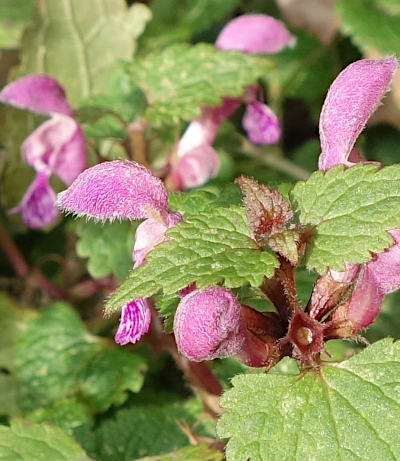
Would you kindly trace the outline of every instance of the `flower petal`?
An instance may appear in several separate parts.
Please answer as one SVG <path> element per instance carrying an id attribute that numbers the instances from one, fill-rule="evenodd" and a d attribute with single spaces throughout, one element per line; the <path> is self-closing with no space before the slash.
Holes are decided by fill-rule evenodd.
<path id="1" fill-rule="evenodd" d="M 319 159 L 319 166 L 320 170 L 326 170 L 337 164 L 349 165 L 348 159 L 357 138 L 387 90 L 398 65 L 395 56 L 377 60 L 360 60 L 353 63 L 341 72 L 330 87 L 322 109 L 319 126 L 322 152 Z"/>
<path id="2" fill-rule="evenodd" d="M 136 343 L 149 329 L 151 321 L 151 311 L 147 299 L 139 298 L 129 302 L 122 307 L 122 310 L 119 327 L 115 335 L 115 342 L 121 345 L 125 345 L 129 343 Z"/>
<path id="3" fill-rule="evenodd" d="M 217 174 L 220 164 L 218 155 L 210 145 L 205 144 L 197 147 L 180 158 L 174 168 L 171 174 L 171 178 L 177 189 L 184 189 L 197 187 L 207 182 L 211 178 Z"/>
<path id="4" fill-rule="evenodd" d="M 39 228 L 55 221 L 59 215 L 55 205 L 56 197 L 48 182 L 48 178 L 46 174 L 42 172 L 36 174 L 34 179 L 28 188 L 19 205 L 8 211 L 10 215 L 21 211 L 24 222 L 31 228 Z"/>
<path id="5" fill-rule="evenodd" d="M 176 311 L 174 321 L 174 333 L 179 351 L 191 360 L 198 361 L 209 360 L 219 357 L 225 357 L 239 353 L 243 346 L 245 338 L 243 325 L 241 319 L 241 307 L 234 295 L 230 290 L 217 286 L 212 286 L 207 288 L 193 291 L 181 300 Z"/>
<path id="6" fill-rule="evenodd" d="M 126 161 L 113 161 L 99 164 L 84 171 L 78 177 L 68 189 L 58 195 L 57 203 L 60 208 L 77 214 L 99 219 L 119 219 L 123 218 L 134 219 L 146 218 L 148 214 L 146 208 L 151 207 L 161 211 L 167 210 L 167 192 L 161 180 L 153 175 L 148 169 L 134 162 Z"/>
<path id="7" fill-rule="evenodd" d="M 70 117 L 64 115 L 56 114 L 53 117 L 42 124 L 25 140 L 21 148 L 22 154 L 26 161 L 38 171 L 57 174 L 68 186 L 85 168 L 86 164 L 86 157 L 85 142 L 82 131 L 78 123 Z"/>
<path id="8" fill-rule="evenodd" d="M 72 111 L 66 100 L 64 90 L 60 84 L 55 80 L 47 75 L 41 74 L 31 74 L 18 79 L 5 86 L 0 93 L 0 101 L 10 104 L 19 108 L 28 109 L 34 112 L 47 115 L 53 113 L 58 113 L 71 116 Z"/>
<path id="9" fill-rule="evenodd" d="M 252 14 L 237 17 L 228 23 L 221 31 L 216 41 L 215 46 L 221 50 L 237 50 L 246 53 L 275 53 L 287 46 L 291 46 L 295 43 L 295 39 L 290 33 L 282 22 L 272 17 L 261 14 Z"/>
<path id="10" fill-rule="evenodd" d="M 134 247 L 133 252 L 134 268 L 138 267 L 144 263 L 147 253 L 153 249 L 157 245 L 169 239 L 165 235 L 166 231 L 182 220 L 180 213 L 169 212 L 165 219 L 159 218 L 161 219 L 148 218 L 138 226 L 136 230 Z"/>
<path id="11" fill-rule="evenodd" d="M 273 144 L 278 142 L 280 137 L 280 126 L 279 121 L 274 112 L 266 105 L 257 101 L 255 101 L 248 104 L 246 110 L 245 114 L 242 120 L 243 127 L 247 132 L 250 141 L 256 144 Z"/>

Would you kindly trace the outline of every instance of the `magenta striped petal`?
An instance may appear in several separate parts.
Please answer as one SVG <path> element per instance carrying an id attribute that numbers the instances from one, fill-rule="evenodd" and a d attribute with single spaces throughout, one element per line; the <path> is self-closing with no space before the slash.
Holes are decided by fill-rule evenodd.
<path id="1" fill-rule="evenodd" d="M 161 180 L 153 175 L 148 169 L 134 162 L 126 161 L 114 161 L 99 164 L 84 171 L 78 177 L 67 190 L 59 194 L 57 204 L 62 209 L 80 215 L 100 219 L 120 219 L 124 218 L 133 219 L 147 218 L 148 214 L 148 207 L 163 211 L 167 210 L 167 192 Z"/>
<path id="2" fill-rule="evenodd" d="M 326 170 L 337 164 L 343 164 L 349 166 L 354 163 L 349 162 L 349 156 L 357 138 L 387 90 L 398 65 L 395 56 L 382 59 L 374 60 L 360 60 L 353 63 L 341 72 L 330 87 L 321 112 L 319 128 L 322 152 L 319 159 L 319 169 Z"/>
<path id="3" fill-rule="evenodd" d="M 237 17 L 228 23 L 221 31 L 216 41 L 215 46 L 221 50 L 237 50 L 246 53 L 274 53 L 283 49 L 284 47 L 293 45 L 296 41 L 282 22 L 272 17 L 261 14 L 251 14 Z"/>
<path id="4" fill-rule="evenodd" d="M 58 113 L 70 116 L 72 115 L 72 111 L 66 100 L 64 89 L 57 81 L 47 75 L 41 74 L 31 74 L 18 79 L 5 86 L 0 93 L 0 101 L 12 105 L 16 107 L 30 110 L 34 112 L 47 115 L 54 113 Z"/>
<path id="5" fill-rule="evenodd" d="M 121 345 L 125 345 L 129 343 L 135 344 L 149 329 L 151 321 L 151 311 L 147 299 L 139 298 L 129 302 L 122 307 L 120 322 L 118 329 L 115 335 L 115 342 Z"/>

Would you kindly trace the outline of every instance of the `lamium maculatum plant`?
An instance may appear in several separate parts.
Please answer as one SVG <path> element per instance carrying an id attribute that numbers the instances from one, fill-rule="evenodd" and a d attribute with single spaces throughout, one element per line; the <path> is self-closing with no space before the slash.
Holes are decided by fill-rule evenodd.
<path id="1" fill-rule="evenodd" d="M 367 37 L 368 51 L 380 49 L 380 58 L 351 61 L 341 40 L 324 46 L 315 37 L 265 14 L 244 14 L 252 7 L 236 1 L 183 2 L 191 12 L 166 13 L 181 2 L 121 2 L 99 2 L 99 14 L 78 2 L 35 2 L 35 17 L 22 43 L 29 49 L 31 28 L 40 27 L 39 42 L 58 32 L 51 45 L 41 45 L 35 60 L 21 49 L 21 68 L 0 92 L 6 127 L 25 117 L 13 165 L 6 136 L 0 139 L 0 150 L 8 153 L 0 172 L 9 184 L 9 171 L 26 171 L 28 175 L 6 200 L 0 218 L 0 245 L 20 281 L 0 277 L 8 293 L 0 300 L 0 458 L 28 460 L 45 459 L 116 461 L 120 459 L 209 461 L 400 460 L 400 343 L 383 335 L 377 340 L 371 336 L 400 284 L 400 164 L 391 164 L 374 153 L 375 144 L 396 150 L 393 132 L 386 127 L 387 138 L 369 138 L 376 127 L 364 129 L 395 83 L 398 61 L 391 47 L 384 52 Z M 73 32 L 68 43 L 77 47 L 77 58 L 60 72 L 49 64 L 51 76 L 41 73 L 60 51 L 57 41 L 67 33 L 66 21 Z M 319 114 L 319 141 L 288 139 L 305 128 L 304 140 L 315 132 Z M 21 306 L 8 299 L 22 286 Z M 74 86 L 63 76 L 77 65 Z M 335 51 L 331 69 L 321 51 Z M 292 108 L 310 111 L 300 122 Z M 48 118 L 40 125 L 28 111 Z M 155 22 L 133 46 L 149 20 Z M 37 249 L 48 245 L 51 250 L 44 258 Z M 375 10 L 396 11 L 395 6 L 381 5 Z M 7 215 L 20 213 L 25 226 Z M 313 148 L 315 167 L 307 169 Z M 101 49 L 102 62 L 91 63 Z M 338 0 L 338 10 L 351 7 Z M 355 12 L 363 2 L 351 2 Z M 33 309 L 24 307 L 31 296 Z M 86 10 L 84 21 L 76 12 Z M 227 20 L 219 32 L 215 26 Z M 15 235 L 24 231 L 29 239 Z"/>

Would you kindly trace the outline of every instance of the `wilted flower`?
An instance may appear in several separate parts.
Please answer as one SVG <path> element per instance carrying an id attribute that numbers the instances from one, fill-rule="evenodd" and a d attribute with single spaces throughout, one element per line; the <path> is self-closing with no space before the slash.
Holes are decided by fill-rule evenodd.
<path id="1" fill-rule="evenodd" d="M 177 149 L 177 159 L 171 174 L 171 179 L 176 188 L 181 189 L 199 186 L 218 173 L 219 165 L 218 155 L 211 146 L 215 139 L 220 124 L 233 113 L 243 103 L 247 104 L 246 112 L 242 124 L 250 140 L 257 144 L 272 144 L 278 142 L 280 135 L 280 129 L 279 120 L 271 109 L 266 105 L 257 100 L 257 85 L 246 87 L 243 95 L 238 98 L 223 98 L 221 105 L 214 107 L 204 107 L 199 118 L 191 122 L 179 142 Z M 247 53 L 275 53 L 287 46 L 293 45 L 295 40 L 283 23 L 267 15 L 257 14 L 240 16 L 231 21 L 222 29 L 215 43 L 216 48 L 223 50 L 235 50 Z"/>
<path id="2" fill-rule="evenodd" d="M 350 65 L 338 76 L 329 89 L 321 114 L 320 122 L 321 154 L 319 160 L 319 166 L 320 170 L 326 170 L 338 164 L 342 164 L 349 167 L 358 162 L 366 162 L 354 147 L 357 138 L 387 90 L 398 65 L 397 61 L 393 56 L 384 59 L 374 60 L 360 60 Z M 379 311 L 385 294 L 400 288 L 400 230 L 393 230 L 389 232 L 394 239 L 394 245 L 382 253 L 374 255 L 371 261 L 362 265 L 348 264 L 345 272 L 339 273 L 334 271 L 330 272 L 332 278 L 339 282 L 350 282 L 355 281 L 355 286 L 348 300 L 331 315 L 330 319 L 342 327 L 344 334 L 350 335 L 369 325 L 375 318 Z"/>
<path id="3" fill-rule="evenodd" d="M 165 232 L 182 219 L 180 215 L 168 209 L 168 203 L 167 192 L 161 180 L 153 175 L 148 169 L 134 162 L 126 161 L 114 161 L 99 164 L 84 171 L 78 177 L 68 189 L 58 195 L 57 204 L 62 210 L 73 213 L 79 216 L 85 216 L 98 220 L 131 219 L 146 219 L 137 228 L 133 253 L 134 267 L 138 267 L 145 262 L 146 254 L 158 244 L 166 240 Z M 151 318 L 150 308 L 147 300 L 139 298 L 126 303 L 122 308 L 120 325 L 115 336 L 115 341 L 120 344 L 135 343 L 144 334 L 148 331 Z"/>
<path id="4" fill-rule="evenodd" d="M 49 179 L 52 174 L 56 175 L 68 186 L 86 166 L 86 160 L 85 143 L 82 131 L 78 123 L 74 120 L 72 110 L 66 100 L 64 90 L 58 82 L 47 75 L 34 74 L 20 78 L 6 86 L 0 93 L 0 101 L 23 109 L 27 109 L 37 113 L 50 116 L 50 119 L 41 124 L 24 142 L 21 147 L 21 152 L 25 161 L 34 168 L 37 173 L 35 178 L 27 190 L 19 205 L 13 208 L 10 213 L 22 212 L 23 219 L 29 227 L 36 228 L 49 224 L 57 218 L 58 214 L 55 204 L 55 194 L 49 184 Z"/>

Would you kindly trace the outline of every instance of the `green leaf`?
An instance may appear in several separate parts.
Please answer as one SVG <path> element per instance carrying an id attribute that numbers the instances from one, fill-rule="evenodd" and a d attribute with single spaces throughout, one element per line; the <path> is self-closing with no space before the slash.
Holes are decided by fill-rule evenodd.
<path id="1" fill-rule="evenodd" d="M 313 228 L 313 234 L 307 245 L 306 256 L 307 266 L 323 274 L 328 266 L 338 271 L 345 270 L 345 261 L 352 263 L 362 263 L 371 260 L 371 252 L 380 253 L 393 244 L 393 239 L 386 231 L 400 227 L 400 164 L 379 169 L 376 165 L 359 165 L 346 169 L 340 165 L 333 168 L 326 172 L 314 172 L 306 182 L 298 182 L 292 191 L 292 199 L 299 214 L 300 223 Z"/>
<path id="2" fill-rule="evenodd" d="M 178 403 L 159 405 L 135 406 L 129 409 L 120 410 L 114 419 L 103 422 L 96 433 L 99 451 L 99 458 L 103 461 L 120 461 L 122 455 L 124 459 L 134 460 L 146 456 L 151 456 L 169 452 L 188 445 L 188 438 L 177 424 L 185 424 L 198 433 L 205 432 L 204 424 L 198 422 L 202 409 L 202 404 L 194 400 L 190 400 L 184 404 Z"/>
<path id="3" fill-rule="evenodd" d="M 95 410 L 104 410 L 113 404 L 121 404 L 127 397 L 127 389 L 137 393 L 143 383 L 144 359 L 127 351 L 108 346 L 104 339 L 91 335 L 77 314 L 67 304 L 57 303 L 42 310 L 39 317 L 30 322 L 25 332 L 18 340 L 15 353 L 15 373 L 19 386 L 19 403 L 23 410 L 30 411 L 42 406 L 48 406 L 57 400 L 78 395 L 83 396 Z"/>
<path id="4" fill-rule="evenodd" d="M 34 424 L 21 420 L 16 420 L 10 427 L 0 426 L 0 459 L 6 461 L 39 461 L 43 460 L 60 461 L 90 461 L 89 458 L 78 444 L 62 430 L 58 427 L 45 424 Z"/>
<path id="5" fill-rule="evenodd" d="M 240 375 L 233 379 L 233 388 L 222 396 L 221 405 L 229 410 L 220 419 L 217 430 L 220 437 L 229 438 L 226 455 L 228 461 L 258 461 L 275 460 L 290 461 L 314 459 L 374 461 L 378 459 L 400 460 L 400 440 L 398 436 L 400 429 L 400 343 L 387 339 L 374 344 L 345 362 L 322 367 L 318 373 L 311 371 L 300 375 L 258 374 Z"/>
<path id="6" fill-rule="evenodd" d="M 192 46 L 182 44 L 172 46 L 163 51 L 159 51 L 135 61 L 132 67 L 131 78 L 145 93 L 150 106 L 144 116 L 155 123 L 178 123 L 180 119 L 191 120 L 197 117 L 200 113 L 200 105 L 219 105 L 222 97 L 240 97 L 243 93 L 245 86 L 254 83 L 271 68 L 271 63 L 268 58 L 230 51 L 218 51 L 213 45 L 199 44 Z"/>
<path id="7" fill-rule="evenodd" d="M 104 411 L 113 404 L 120 405 L 128 398 L 127 390 L 134 392 L 139 392 L 143 384 L 144 379 L 143 374 L 146 369 L 146 364 L 142 357 L 117 348 L 109 348 L 94 355 L 87 364 L 82 374 L 81 381 L 81 387 L 83 392 L 90 401 L 91 405 L 99 411 Z"/>
<path id="8" fill-rule="evenodd" d="M 11 48 L 18 48 L 23 29 L 29 20 L 31 15 L 32 4 L 32 0 L 3 0 L 0 4 L 0 49 Z"/>
<path id="9" fill-rule="evenodd" d="M 171 453 L 165 454 L 164 455 L 141 458 L 137 461 L 201 461 L 223 461 L 224 457 L 222 452 L 211 449 L 205 444 L 198 444 L 200 445 L 188 446 L 180 449 Z"/>
<path id="10" fill-rule="evenodd" d="M 79 237 L 76 249 L 79 256 L 84 258 L 88 258 L 88 270 L 92 277 L 97 278 L 101 278 L 113 274 L 119 279 L 122 280 L 126 277 L 133 264 L 131 255 L 133 246 L 135 225 L 127 221 L 121 222 L 106 223 L 102 224 L 81 220 L 78 225 L 76 231 Z"/>
<path id="11" fill-rule="evenodd" d="M 19 415 L 18 396 L 18 391 L 17 384 L 15 378 L 11 375 L 0 372 L 0 416 L 8 415 L 14 416 Z"/>
<path id="12" fill-rule="evenodd" d="M 135 49 L 135 40 L 143 31 L 151 16 L 150 10 L 141 3 L 136 3 L 128 9 L 123 0 L 95 0 L 88 2 L 77 0 L 65 0 L 61 2 L 43 0 L 36 3 L 32 22 L 25 31 L 22 41 L 22 64 L 19 72 L 23 74 L 34 73 L 46 73 L 59 80 L 66 90 L 69 102 L 73 105 L 92 94 L 106 91 L 109 72 L 120 59 L 130 60 Z"/>
<path id="13" fill-rule="evenodd" d="M 154 297 L 155 302 L 155 306 L 158 310 L 160 315 L 164 320 L 164 329 L 167 333 L 171 333 L 173 331 L 173 327 L 174 315 L 175 313 L 181 298 L 177 294 L 172 294 L 167 296 L 159 294 Z"/>
<path id="14" fill-rule="evenodd" d="M 248 282 L 253 286 L 260 286 L 264 276 L 271 277 L 278 263 L 276 258 L 272 254 L 260 250 L 256 243 L 251 239 L 244 208 L 235 206 L 229 208 L 216 208 L 190 216 L 183 222 L 170 229 L 167 233 L 171 240 L 157 246 L 147 257 L 147 263 L 131 272 L 128 279 L 121 285 L 110 299 L 105 310 L 110 313 L 121 307 L 128 300 L 140 297 L 148 297 L 162 290 L 165 295 L 172 294 L 192 283 L 196 282 L 198 288 L 223 282 L 228 288 L 238 287 Z"/>
<path id="15" fill-rule="evenodd" d="M 4 368 L 11 372 L 14 370 L 14 347 L 17 340 L 25 331 L 29 320 L 37 315 L 34 310 L 32 310 L 20 305 L 3 293 L 0 293 L 0 329 L 1 333 L 0 338 L 0 368 Z"/>
<path id="16" fill-rule="evenodd" d="M 391 53 L 400 54 L 400 11 L 397 11 L 397 15 L 388 13 L 384 8 L 387 1 L 357 0 L 350 1 L 340 0 L 336 5 L 337 11 L 340 13 L 342 28 L 345 33 L 351 36 L 355 43 L 363 50 L 367 51 L 372 49 L 376 49 L 383 54 L 389 54 Z"/>
<path id="17" fill-rule="evenodd" d="M 69 433 L 78 428 L 87 424 L 90 425 L 92 420 L 87 407 L 75 399 L 63 399 L 55 402 L 51 405 L 47 407 L 41 407 L 28 414 L 26 417 L 33 422 L 37 423 L 50 422 L 57 425 Z"/>

